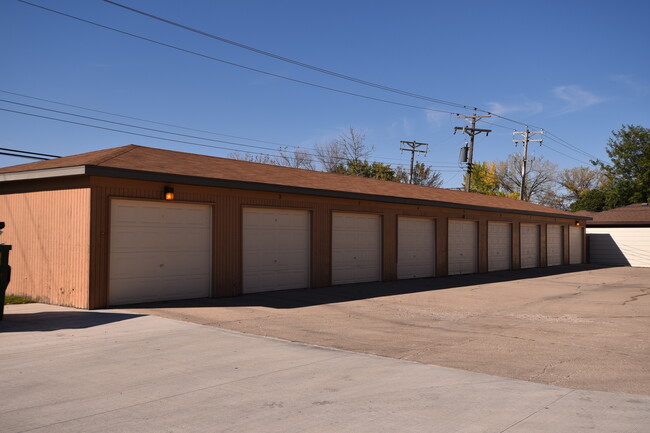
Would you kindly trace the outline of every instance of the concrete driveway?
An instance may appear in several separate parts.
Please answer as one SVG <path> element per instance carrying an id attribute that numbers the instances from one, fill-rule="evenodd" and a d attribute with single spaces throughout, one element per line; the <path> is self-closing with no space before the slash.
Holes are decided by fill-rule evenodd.
<path id="1" fill-rule="evenodd" d="M 650 396 L 574 390 L 423 364 L 289 342 L 189 323 L 115 310 L 89 312 L 39 304 L 7 306 L 0 328 L 0 432 L 9 432 L 307 432 L 521 432 L 645 432 L 650 424 Z"/>
<path id="2" fill-rule="evenodd" d="M 570 388 L 622 392 L 650 395 L 650 295 L 650 268 L 602 268 L 591 266 L 559 267 L 465 276 L 342 286 L 318 289 L 263 293 L 228 299 L 206 299 L 141 306 L 133 311 L 299 342 L 472 371 Z"/>

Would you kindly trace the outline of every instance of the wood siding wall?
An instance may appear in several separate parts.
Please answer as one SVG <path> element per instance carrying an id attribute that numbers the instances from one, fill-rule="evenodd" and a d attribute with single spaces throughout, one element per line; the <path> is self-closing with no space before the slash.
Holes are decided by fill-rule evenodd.
<path id="1" fill-rule="evenodd" d="M 90 244 L 90 188 L 38 191 L 0 195 L 0 221 L 7 223 L 1 241 L 13 246 L 10 256 L 10 265 L 12 269 L 12 278 L 7 290 L 8 294 L 26 296 L 43 302 L 80 308 L 90 308 L 88 295 Z"/>
<path id="2" fill-rule="evenodd" d="M 213 240 L 213 297 L 235 296 L 241 294 L 242 280 L 242 256 L 241 245 L 242 237 L 241 216 L 243 207 L 266 207 L 305 209 L 311 212 L 312 224 L 311 249 L 311 288 L 331 285 L 331 224 L 332 212 L 341 211 L 373 213 L 382 216 L 382 280 L 397 280 L 397 219 L 399 215 L 429 217 L 436 219 L 436 276 L 447 276 L 447 222 L 449 218 L 478 221 L 478 272 L 487 272 L 487 221 L 504 221 L 512 223 L 512 269 L 520 269 L 519 223 L 532 223 L 540 225 L 540 233 L 546 233 L 546 224 L 560 224 L 567 227 L 573 224 L 574 220 L 507 213 L 433 207 L 315 196 L 171 184 L 153 182 L 93 177 L 90 183 L 92 191 L 90 237 L 91 254 L 90 269 L 90 296 L 88 301 L 90 308 L 99 308 L 107 306 L 109 258 L 110 203 L 112 198 L 125 198 L 162 200 L 164 185 L 174 186 L 175 201 L 212 204 L 214 219 Z M 546 242 L 540 242 L 540 257 L 546 258 Z M 568 263 L 568 248 L 564 248 L 564 263 Z M 568 229 L 564 229 L 566 246 L 568 243 Z"/>

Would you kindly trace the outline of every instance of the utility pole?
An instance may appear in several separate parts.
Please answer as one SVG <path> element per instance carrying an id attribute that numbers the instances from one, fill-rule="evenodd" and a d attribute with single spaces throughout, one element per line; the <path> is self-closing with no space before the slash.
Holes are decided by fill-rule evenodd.
<path id="1" fill-rule="evenodd" d="M 410 166 L 409 183 L 412 184 L 413 182 L 414 158 L 415 153 L 424 153 L 425 155 L 428 151 L 428 143 L 422 143 L 414 141 L 410 142 L 406 141 L 400 141 L 400 145 L 406 146 L 406 148 L 400 146 L 400 151 L 408 151 L 412 153 L 411 158 Z M 423 146 L 427 146 L 425 150 L 421 150 L 418 148 Z"/>
<path id="2" fill-rule="evenodd" d="M 476 123 L 479 119 L 492 117 L 489 115 L 477 115 L 476 112 L 470 116 L 465 116 L 457 115 L 457 119 L 465 119 L 470 123 L 471 127 L 454 127 L 454 135 L 459 130 L 470 136 L 470 142 L 467 161 L 467 170 L 465 191 L 469 192 L 470 190 L 471 175 L 473 167 L 473 159 L 474 137 L 479 134 L 485 132 L 487 137 L 492 130 L 476 128 Z"/>
<path id="3" fill-rule="evenodd" d="M 527 125 L 525 131 L 513 131 L 513 137 L 517 135 L 522 135 L 523 139 L 513 139 L 516 145 L 518 143 L 523 143 L 523 157 L 521 171 L 521 182 L 519 198 L 520 200 L 524 200 L 525 192 L 525 187 L 527 171 L 527 162 L 528 142 L 538 142 L 541 144 L 543 140 L 541 138 L 537 139 L 530 139 L 531 136 L 535 134 L 543 134 L 543 130 L 537 131 L 530 131 Z"/>

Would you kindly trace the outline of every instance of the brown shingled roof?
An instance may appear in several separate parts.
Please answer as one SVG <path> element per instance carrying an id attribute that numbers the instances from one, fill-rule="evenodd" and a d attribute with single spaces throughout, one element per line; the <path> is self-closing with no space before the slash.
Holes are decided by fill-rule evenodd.
<path id="1" fill-rule="evenodd" d="M 496 210 L 537 213 L 576 218 L 575 214 L 510 198 L 490 196 L 482 194 L 412 185 L 387 181 L 270 165 L 133 145 L 114 148 L 9 167 L 0 168 L 0 174 L 80 166 L 91 166 L 196 177 L 200 178 L 252 183 L 262 185 L 274 185 L 337 193 L 355 193 L 370 196 L 378 196 L 438 202 L 464 206 L 492 208 Z"/>
<path id="2" fill-rule="evenodd" d="M 587 222 L 587 226 L 612 225 L 650 225 L 650 205 L 647 203 L 638 203 L 606 211 L 598 212 L 582 211 L 576 212 L 576 215 L 590 217 L 594 220 Z"/>

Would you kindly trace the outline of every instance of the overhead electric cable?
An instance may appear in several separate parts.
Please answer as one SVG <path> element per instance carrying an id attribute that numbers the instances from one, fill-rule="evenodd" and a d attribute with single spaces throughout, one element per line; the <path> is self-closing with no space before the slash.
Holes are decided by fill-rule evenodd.
<path id="1" fill-rule="evenodd" d="M 351 76 L 306 63 L 235 41 L 168 19 L 110 0 L 101 0 L 107 3 L 149 18 L 219 41 L 234 46 L 304 68 L 367 86 L 394 93 L 439 104 L 463 109 L 480 111 L 513 123 L 524 126 L 528 125 L 533 127 L 542 129 L 541 127 L 526 123 L 491 112 L 488 110 L 470 105 L 449 101 L 399 89 Z"/>
<path id="2" fill-rule="evenodd" d="M 86 116 L 58 110 L 50 109 L 33 105 L 16 102 L 3 99 L 0 99 L 0 102 L 8 103 L 50 112 L 72 116 L 96 121 L 145 130 L 189 138 L 234 145 L 257 149 L 266 150 L 277 151 L 277 149 L 267 147 L 251 145 L 222 140 L 207 138 L 191 135 L 172 132 L 153 128 L 149 128 L 125 123 L 101 119 L 96 117 Z"/>
<path id="3" fill-rule="evenodd" d="M 439 104 L 451 106 L 458 108 L 473 109 L 516 124 L 543 129 L 542 127 L 503 116 L 478 107 L 433 98 L 375 83 L 331 71 L 271 53 L 233 41 L 159 17 L 120 4 L 112 1 L 102 0 L 108 3 L 181 28 L 191 31 L 256 52 L 324 73 L 379 89 Z M 73 19 L 155 44 L 240 68 L 309 86 L 348 95 L 384 103 L 429 111 L 446 113 L 455 115 L 459 113 L 419 106 L 356 93 L 317 84 L 273 73 L 239 64 L 169 44 L 101 24 L 23 0 L 16 0 L 22 3 Z M 576 152 L 586 154 L 579 148 L 565 141 L 564 146 Z"/>
<path id="4" fill-rule="evenodd" d="M 52 100 L 23 94 L 0 89 L 0 92 L 35 100 L 41 101 L 64 106 L 114 116 L 144 122 L 172 127 L 187 130 L 209 134 L 250 141 L 281 146 L 298 147 L 276 142 L 262 140 L 232 135 L 182 126 L 174 124 L 162 122 L 131 116 L 114 113 L 77 105 Z"/>
<path id="5" fill-rule="evenodd" d="M 46 154 L 42 153 L 25 151 L 17 149 L 5 148 L 0 148 L 0 150 L 8 151 L 13 152 L 18 152 L 27 154 L 31 155 L 47 157 L 56 158 L 60 158 L 60 156 L 56 155 Z"/>
<path id="6" fill-rule="evenodd" d="M 187 141 L 168 138 L 122 130 L 114 128 L 111 128 L 74 121 L 46 116 L 14 110 L 4 108 L 0 108 L 0 111 L 8 112 L 30 116 L 45 119 L 83 126 L 99 129 L 143 137 L 150 138 L 172 142 L 187 144 L 198 146 L 218 149 L 239 152 L 241 152 L 241 149 L 236 149 Z M 276 156 L 259 152 L 253 152 L 251 151 L 247 153 L 271 156 Z"/>
<path id="7" fill-rule="evenodd" d="M 390 92 L 428 101 L 457 108 L 470 109 L 476 108 L 461 104 L 436 98 L 429 97 L 387 86 L 354 77 L 302 62 L 276 54 L 241 43 L 170 20 L 109 0 L 102 0 L 105 2 L 124 9 L 161 22 L 228 44 L 291 64 L 332 76 Z"/>
<path id="8" fill-rule="evenodd" d="M 256 149 L 267 150 L 273 152 L 285 152 L 282 148 L 279 149 L 245 144 L 230 141 L 220 140 L 191 135 L 177 133 L 153 128 L 149 128 L 121 122 L 112 121 L 90 116 L 86 116 L 59 110 L 50 109 L 34 105 L 21 103 L 0 98 L 0 102 L 51 112 L 76 117 L 133 128 L 173 135 L 183 137 L 209 141 Z M 298 149 L 304 149 L 306 155 L 313 157 L 318 156 L 313 153 L 307 152 L 308 149 L 295 146 Z M 433 167 L 444 167 L 445 162 L 432 163 L 442 165 L 430 165 Z M 238 152 L 248 152 L 247 150 L 237 149 L 229 149 Z M 397 158 L 379 157 L 384 159 L 401 160 Z M 339 157 L 338 160 L 344 160 L 344 157 Z M 270 154 L 262 153 L 257 153 L 271 156 Z M 382 162 L 378 158 L 377 162 Z"/>
<path id="9" fill-rule="evenodd" d="M 224 134 L 172 124 L 125 115 L 95 109 L 43 98 L 23 94 L 0 89 L 0 92 L 22 97 L 31 99 L 84 110 L 124 118 L 155 124 L 170 126 L 176 128 L 235 138 L 264 143 L 277 145 L 283 147 L 290 147 L 305 150 L 310 149 L 306 147 L 286 144 L 263 140 L 254 139 L 238 136 Z M 381 157 L 379 159 L 401 161 L 401 158 Z M 26 104 L 21 104 L 27 106 L 45 110 L 48 110 L 44 107 L 32 106 Z M 433 164 L 440 164 L 453 165 L 453 163 L 439 162 L 433 162 Z M 272 150 L 277 152 L 279 149 L 273 148 L 259 147 L 262 149 Z M 78 116 L 75 114 L 61 111 L 60 113 L 64 114 Z M 233 143 L 228 141 L 218 141 L 228 144 Z M 311 156 L 316 156 L 315 154 L 307 152 Z M 6 101 L 11 103 L 18 104 L 17 102 Z M 96 120 L 105 121 L 102 118 Z M 134 124 L 128 126 L 137 127 Z M 56 109 L 51 111 L 59 112 Z M 437 168 L 443 165 L 436 165 Z M 96 119 L 91 117 L 90 119 Z"/>
<path id="10" fill-rule="evenodd" d="M 277 157 L 280 155 L 268 153 L 252 151 L 244 151 L 240 149 L 211 145 L 184 140 L 174 139 L 147 134 L 140 133 L 95 125 L 58 118 L 20 111 L 0 108 L 0 111 L 2 111 L 61 122 L 104 130 L 116 132 L 160 140 L 223 150 L 235 152 L 245 152 L 245 154 L 251 154 L 273 157 Z M 77 115 L 60 111 L 43 109 L 47 111 L 56 112 L 60 114 L 69 115 L 117 124 L 128 127 L 141 128 L 136 126 L 103 120 L 86 116 Z M 282 149 L 277 149 L 256 147 L 265 150 L 282 153 Z M 227 144 L 249 146 L 240 143 L 221 141 L 220 142 Z M 441 165 L 430 165 L 434 168 L 441 167 L 443 170 L 436 171 L 443 171 L 448 167 Z M 345 160 L 344 156 L 335 159 Z M 306 152 L 307 155 L 314 156 L 313 154 Z M 151 130 L 150 128 L 142 128 L 140 129 Z M 33 108 L 42 109 L 44 108 L 34 107 Z M 20 105 L 28 105 L 26 104 L 17 104 Z M 165 131 L 160 132 L 167 133 Z M 377 162 L 381 162 L 379 159 Z"/>
<path id="11" fill-rule="evenodd" d="M 11 153 L 5 152 L 0 152 L 0 155 L 3 155 L 17 157 L 30 159 L 41 160 L 49 160 L 49 158 L 40 157 L 25 155 Z"/>
<path id="12" fill-rule="evenodd" d="M 55 10 L 23 0 L 16 0 L 16 1 L 44 10 L 82 22 L 155 44 L 218 62 L 243 69 L 274 77 L 309 86 L 338 93 L 370 100 L 427 111 L 444 113 L 449 114 L 459 114 L 451 111 L 430 108 L 374 97 L 357 93 L 334 88 L 277 74 L 251 67 L 228 61 L 201 53 L 169 44 L 111 27 Z"/>

